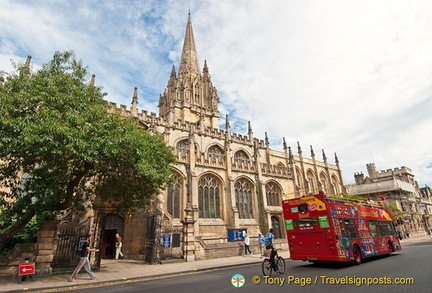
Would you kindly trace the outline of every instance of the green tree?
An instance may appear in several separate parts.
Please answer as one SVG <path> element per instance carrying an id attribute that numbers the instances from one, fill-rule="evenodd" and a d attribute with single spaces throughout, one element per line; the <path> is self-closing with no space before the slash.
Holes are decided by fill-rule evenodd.
<path id="1" fill-rule="evenodd" d="M 404 214 L 395 204 L 391 203 L 393 204 L 389 204 L 389 208 L 393 215 L 394 219 L 398 218 L 399 217 L 403 217 Z"/>
<path id="2" fill-rule="evenodd" d="M 95 204 L 95 198 L 102 202 L 112 202 L 120 212 L 137 207 L 145 207 L 151 197 L 158 193 L 159 189 L 172 180 L 171 165 L 176 160 L 171 151 L 160 136 L 147 134 L 131 117 L 126 117 L 117 112 L 108 114 L 107 102 L 103 99 L 104 95 L 101 89 L 88 82 L 89 75 L 87 70 L 71 51 L 55 53 L 52 60 L 33 73 L 28 63 L 17 66 L 14 72 L 7 74 L 3 73 L 0 90 L 0 187 L 3 187 L 0 196 L 0 249 L 35 216 L 39 219 L 51 218 L 57 214 L 69 210 L 82 210 L 89 207 L 88 202 Z"/>
<path id="3" fill-rule="evenodd" d="M 341 193 L 342 198 L 346 200 L 348 200 L 361 201 L 365 199 L 361 196 L 357 195 L 351 195 L 347 193 Z"/>

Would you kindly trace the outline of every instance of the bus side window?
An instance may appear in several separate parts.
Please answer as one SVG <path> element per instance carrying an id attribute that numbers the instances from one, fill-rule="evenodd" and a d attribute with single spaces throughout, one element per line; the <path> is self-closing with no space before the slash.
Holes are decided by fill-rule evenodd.
<path id="1" fill-rule="evenodd" d="M 357 238 L 358 238 L 356 229 L 355 224 L 353 219 L 345 219 L 345 224 L 348 235 L 348 237 L 352 239 Z"/>
<path id="2" fill-rule="evenodd" d="M 341 231 L 342 237 L 348 237 L 348 235 L 347 235 L 344 223 L 344 220 L 343 219 L 339 219 L 339 224 Z"/>
<path id="3" fill-rule="evenodd" d="M 381 232 L 381 236 L 387 236 L 394 235 L 393 230 L 392 232 L 392 227 L 390 223 L 391 222 L 385 221 L 378 221 Z"/>
<path id="4" fill-rule="evenodd" d="M 370 232 L 370 235 L 373 237 L 379 237 L 380 235 L 379 229 L 377 221 L 372 220 L 368 220 L 368 224 Z"/>

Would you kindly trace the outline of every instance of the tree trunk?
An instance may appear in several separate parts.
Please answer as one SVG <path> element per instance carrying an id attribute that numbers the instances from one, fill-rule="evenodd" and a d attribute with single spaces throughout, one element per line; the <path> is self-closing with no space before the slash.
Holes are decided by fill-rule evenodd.
<path id="1" fill-rule="evenodd" d="M 18 219 L 16 223 L 9 228 L 4 232 L 0 234 L 0 251 L 3 250 L 3 249 L 10 240 L 12 237 L 25 228 L 26 224 L 32 219 L 35 214 L 35 212 L 33 209 L 29 209 L 23 216 Z"/>

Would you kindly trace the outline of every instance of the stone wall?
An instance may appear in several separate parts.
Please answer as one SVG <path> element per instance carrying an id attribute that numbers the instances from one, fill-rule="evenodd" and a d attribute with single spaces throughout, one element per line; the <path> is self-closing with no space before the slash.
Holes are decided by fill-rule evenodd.
<path id="1" fill-rule="evenodd" d="M 18 265 L 25 262 L 27 258 L 30 262 L 34 262 L 35 258 L 34 253 L 34 244 L 17 244 L 14 249 L 4 256 L 0 257 L 0 279 L 12 279 L 18 277 Z"/>
<path id="2" fill-rule="evenodd" d="M 233 242 L 221 243 L 206 244 L 201 239 L 196 242 L 197 245 L 196 254 L 195 256 L 197 260 L 202 259 L 208 259 L 225 257 L 232 256 L 243 256 L 245 251 L 244 245 L 243 241 L 237 241 Z M 275 248 L 284 250 L 288 250 L 288 245 L 286 239 L 275 239 L 273 243 Z M 259 254 L 260 252 L 259 246 L 257 242 L 253 240 L 251 240 L 250 250 L 255 254 Z"/>

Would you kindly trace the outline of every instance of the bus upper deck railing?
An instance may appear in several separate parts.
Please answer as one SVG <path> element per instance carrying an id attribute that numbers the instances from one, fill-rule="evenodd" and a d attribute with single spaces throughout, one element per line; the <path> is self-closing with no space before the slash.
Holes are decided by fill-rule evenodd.
<path id="1" fill-rule="evenodd" d="M 358 199 L 347 199 L 342 197 L 342 195 L 337 196 L 335 195 L 329 196 L 325 191 L 321 189 L 317 190 L 300 190 L 292 193 L 286 194 L 282 196 L 284 200 L 289 199 L 300 197 L 310 196 L 320 194 L 325 195 L 325 201 L 335 203 L 347 204 L 365 207 L 372 208 L 380 208 L 389 209 L 388 202 L 382 197 L 362 200 Z"/>

